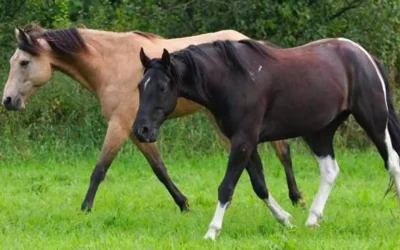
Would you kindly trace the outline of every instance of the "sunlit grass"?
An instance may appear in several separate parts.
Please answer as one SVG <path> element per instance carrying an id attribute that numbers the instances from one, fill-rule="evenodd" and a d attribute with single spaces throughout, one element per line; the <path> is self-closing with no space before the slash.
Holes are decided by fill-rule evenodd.
<path id="1" fill-rule="evenodd" d="M 325 211 L 325 216 L 320 228 L 308 229 L 304 225 L 308 213 L 300 208 L 293 207 L 288 197 L 283 170 L 273 152 L 264 149 L 262 155 L 268 188 L 282 206 L 292 214 L 296 228 L 288 230 L 278 224 L 265 206 L 253 193 L 248 176 L 243 174 L 236 190 L 232 204 L 226 215 L 222 232 L 216 242 L 202 240 L 213 214 L 217 198 L 217 189 L 225 171 L 226 153 L 189 156 L 178 151 L 164 156 L 170 174 L 177 185 L 189 198 L 191 210 L 188 214 L 181 214 L 164 188 L 153 174 L 142 156 L 135 151 L 125 151 L 114 163 L 99 191 L 92 214 L 84 214 L 79 210 L 97 154 L 95 150 L 84 154 L 65 148 L 61 152 L 56 150 L 40 154 L 33 150 L 30 155 L 19 158 L 7 158 L 1 162 L 0 180 L 0 248 L 5 249 L 394 249 L 400 245 L 399 215 L 398 204 L 394 197 L 382 198 L 388 183 L 388 175 L 377 153 L 373 151 L 355 152 L 340 149 L 337 154 L 341 172 Z M 319 171 L 314 158 L 303 149 L 294 147 L 293 159 L 298 185 L 310 205 L 319 183 Z"/>

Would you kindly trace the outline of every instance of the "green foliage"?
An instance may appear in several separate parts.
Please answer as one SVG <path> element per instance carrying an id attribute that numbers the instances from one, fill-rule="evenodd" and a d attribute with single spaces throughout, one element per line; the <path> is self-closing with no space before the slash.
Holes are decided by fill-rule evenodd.
<path id="1" fill-rule="evenodd" d="M 286 1 L 270 0 L 236 0 L 228 1 L 206 0 L 202 1 L 184 0 L 135 1 L 119 0 L 0 0 L 0 82 L 5 83 L 8 73 L 8 60 L 11 56 L 15 47 L 14 26 L 22 26 L 31 22 L 36 22 L 47 28 L 59 28 L 81 23 L 90 28 L 119 31 L 140 30 L 151 32 L 167 37 L 179 37 L 227 29 L 235 29 L 251 37 L 258 39 L 270 40 L 283 47 L 296 46 L 325 37 L 346 37 L 359 43 L 372 53 L 384 60 L 392 82 L 392 90 L 396 87 L 394 83 L 398 73 L 396 69 L 400 67 L 400 0 L 348 0 L 340 1 L 290 0 Z M 6 138 L 12 138 L 22 143 L 31 140 L 42 141 L 52 139 L 56 142 L 61 140 L 68 145 L 80 145 L 84 148 L 101 145 L 106 125 L 99 111 L 99 105 L 96 100 L 66 77 L 58 74 L 49 85 L 32 98 L 26 111 L 20 114 L 10 113 L 0 108 L 0 136 Z M 216 136 L 213 129 L 202 115 L 168 122 L 163 130 L 162 147 L 167 151 L 180 145 L 184 145 L 188 152 L 212 152 L 223 145 L 215 141 Z M 370 145 L 358 125 L 352 121 L 343 125 L 338 141 L 340 145 L 357 147 Z"/>

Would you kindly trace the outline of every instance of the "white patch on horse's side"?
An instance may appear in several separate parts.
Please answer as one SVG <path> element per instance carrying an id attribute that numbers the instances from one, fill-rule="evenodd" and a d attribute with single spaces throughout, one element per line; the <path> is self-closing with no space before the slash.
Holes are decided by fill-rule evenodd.
<path id="1" fill-rule="evenodd" d="M 262 65 L 260 65 L 258 69 L 258 72 L 260 72 L 262 68 Z"/>
<path id="2" fill-rule="evenodd" d="M 217 207 L 212 220 L 209 226 L 209 228 L 207 232 L 204 237 L 206 239 L 208 239 L 215 240 L 219 233 L 222 227 L 223 220 L 224 214 L 229 205 L 229 202 L 223 205 L 218 201 Z"/>
<path id="3" fill-rule="evenodd" d="M 338 38 L 339 41 L 345 41 L 350 43 L 360 49 L 367 57 L 371 62 L 375 69 L 380 80 L 383 90 L 385 102 L 388 111 L 388 107 L 386 97 L 386 89 L 384 81 L 380 71 L 375 62 L 369 53 L 360 45 L 348 39 L 344 38 Z"/>
<path id="4" fill-rule="evenodd" d="M 317 194 L 312 204 L 310 209 L 308 218 L 305 225 L 312 227 L 313 226 L 318 226 L 318 219 L 322 217 L 324 208 L 329 196 L 330 192 L 335 181 L 339 173 L 339 167 L 335 159 L 330 156 L 326 156 L 324 157 L 318 157 L 318 159 L 321 175 L 321 180 L 319 189 Z"/>
<path id="5" fill-rule="evenodd" d="M 275 200 L 269 192 L 269 196 L 267 200 L 266 198 L 264 201 L 268 207 L 275 218 L 283 225 L 290 228 L 293 227 L 291 223 L 290 222 L 291 215 L 283 209 L 280 206 Z"/>
<path id="6" fill-rule="evenodd" d="M 151 78 L 150 76 L 145 82 L 144 85 L 144 90 L 145 90 L 147 85 Z"/>

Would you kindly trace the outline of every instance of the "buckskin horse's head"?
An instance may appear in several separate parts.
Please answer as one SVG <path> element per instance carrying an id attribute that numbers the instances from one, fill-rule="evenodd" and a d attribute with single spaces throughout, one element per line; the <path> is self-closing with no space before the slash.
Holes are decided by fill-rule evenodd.
<path id="1" fill-rule="evenodd" d="M 45 46 L 44 42 L 36 39 L 21 29 L 15 29 L 15 33 L 18 43 L 18 47 L 10 60 L 10 70 L 8 79 L 4 90 L 2 104 L 9 110 L 19 110 L 25 108 L 25 100 L 46 82 L 50 80 L 52 71 L 49 58 L 46 53 L 42 53 L 39 49 Z"/>

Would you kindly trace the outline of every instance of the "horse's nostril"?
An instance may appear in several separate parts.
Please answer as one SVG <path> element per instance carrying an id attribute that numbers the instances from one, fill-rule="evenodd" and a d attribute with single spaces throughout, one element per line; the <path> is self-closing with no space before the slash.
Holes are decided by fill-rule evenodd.
<path id="1" fill-rule="evenodd" d="M 142 134 L 143 135 L 147 135 L 149 132 L 149 128 L 146 126 L 142 127 L 141 135 Z"/>
<path id="2" fill-rule="evenodd" d="M 12 100 L 11 97 L 6 97 L 3 102 L 4 105 L 6 105 L 10 104 Z"/>

